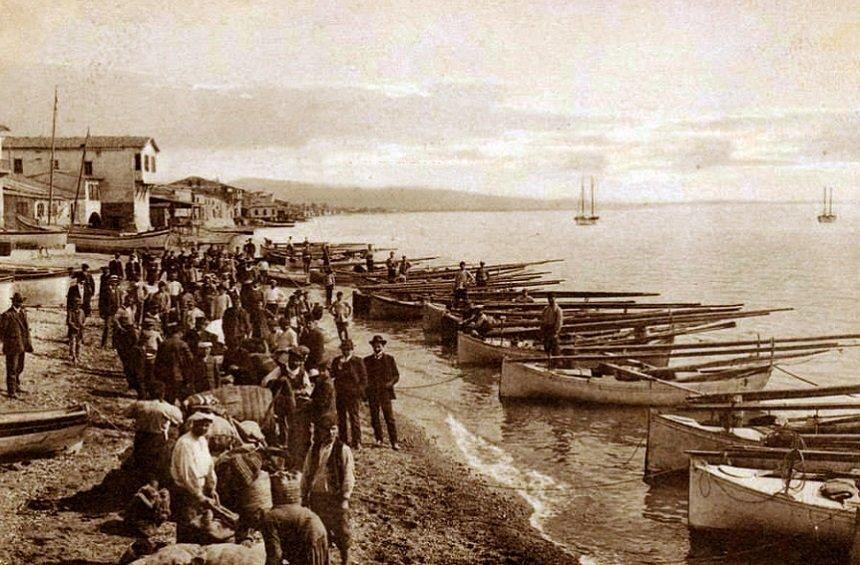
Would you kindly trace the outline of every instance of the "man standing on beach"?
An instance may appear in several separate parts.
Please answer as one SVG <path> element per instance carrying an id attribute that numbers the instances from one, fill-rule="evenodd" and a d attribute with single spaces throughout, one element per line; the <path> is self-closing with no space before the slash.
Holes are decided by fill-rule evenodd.
<path id="1" fill-rule="evenodd" d="M 336 299 L 329 308 L 330 313 L 333 315 L 339 339 L 343 341 L 349 338 L 348 330 L 349 320 L 352 314 L 352 308 L 347 302 L 343 300 L 343 291 L 338 291 L 336 295 Z"/>
<path id="2" fill-rule="evenodd" d="M 100 289 L 99 304 L 99 311 L 100 317 L 104 320 L 104 324 L 101 341 L 101 348 L 107 347 L 113 331 L 114 318 L 121 305 L 120 296 L 120 292 L 118 287 L 119 279 L 116 275 L 110 274 L 107 280 L 107 285 L 102 289 Z"/>
<path id="3" fill-rule="evenodd" d="M 540 328 L 544 350 L 548 356 L 556 356 L 560 355 L 560 334 L 564 321 L 564 315 L 561 307 L 556 304 L 554 293 L 551 292 L 547 294 L 548 305 L 542 310 Z"/>
<path id="4" fill-rule="evenodd" d="M 92 298 L 95 294 L 95 281 L 89 269 L 89 265 L 84 262 L 81 266 L 81 275 L 83 282 L 84 291 L 83 296 L 82 307 L 85 317 L 89 317 L 92 312 L 91 304 Z"/>
<path id="5" fill-rule="evenodd" d="M 351 526 L 349 504 L 355 483 L 353 454 L 350 448 L 338 438 L 337 427 L 333 426 L 329 428 L 319 427 L 314 430 L 314 443 L 305 460 L 304 464 L 301 488 L 303 503 L 319 516 L 339 551 L 341 556 L 341 563 L 345 565 L 349 563 L 349 550 L 351 543 Z"/>
<path id="6" fill-rule="evenodd" d="M 115 276 L 119 279 L 122 279 L 124 275 L 124 267 L 122 262 L 120 253 L 114 253 L 114 259 L 111 260 L 108 265 L 108 270 L 109 274 Z"/>
<path id="7" fill-rule="evenodd" d="M 24 392 L 20 386 L 20 376 L 24 368 L 25 354 L 33 351 L 27 317 L 23 307 L 25 300 L 20 293 L 15 292 L 12 297 L 12 306 L 0 316 L 0 335 L 3 345 L 3 352 L 6 358 L 7 393 L 10 398 L 17 398 L 19 392 Z"/>
<path id="8" fill-rule="evenodd" d="M 334 383 L 339 436 L 356 451 L 361 448 L 360 412 L 360 404 L 366 393 L 367 376 L 364 364 L 361 358 L 353 356 L 354 344 L 350 339 L 345 339 L 340 346 L 342 354 L 334 359 L 331 364 L 330 373 Z"/>
<path id="9" fill-rule="evenodd" d="M 367 397 L 370 410 L 372 427 L 377 445 L 381 445 L 383 440 L 382 428 L 379 414 L 380 409 L 385 419 L 390 443 L 394 450 L 399 450 L 396 426 L 392 402 L 396 398 L 394 387 L 399 380 L 399 373 L 394 357 L 383 352 L 387 341 L 380 335 L 375 335 L 370 342 L 374 353 L 364 358 L 364 363 L 367 375 Z"/>

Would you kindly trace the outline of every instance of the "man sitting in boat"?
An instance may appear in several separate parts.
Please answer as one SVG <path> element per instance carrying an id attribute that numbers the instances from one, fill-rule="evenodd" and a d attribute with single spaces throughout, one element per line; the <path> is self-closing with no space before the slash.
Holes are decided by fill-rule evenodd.
<path id="1" fill-rule="evenodd" d="M 518 303 L 522 303 L 526 304 L 535 302 L 534 298 L 530 296 L 527 288 L 523 288 L 520 295 L 513 298 L 513 302 Z"/>
<path id="2" fill-rule="evenodd" d="M 543 310 L 541 314 L 540 331 L 545 353 L 550 356 L 556 356 L 560 355 L 560 335 L 564 320 L 563 310 L 555 301 L 555 294 L 551 292 L 547 294 L 547 305 Z"/>
<path id="3" fill-rule="evenodd" d="M 474 336 L 484 338 L 492 330 L 496 322 L 493 318 L 486 314 L 482 305 L 477 305 L 472 307 L 468 318 L 463 321 L 461 325 L 461 330 L 469 333 Z"/>

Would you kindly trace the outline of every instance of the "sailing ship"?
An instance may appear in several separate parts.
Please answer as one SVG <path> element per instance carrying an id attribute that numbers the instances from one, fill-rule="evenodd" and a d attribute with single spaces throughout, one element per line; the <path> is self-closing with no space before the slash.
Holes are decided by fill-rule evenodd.
<path id="1" fill-rule="evenodd" d="M 832 211 L 832 188 L 829 189 L 829 204 L 828 201 L 828 188 L 824 187 L 824 191 L 823 206 L 822 213 L 817 216 L 818 222 L 821 223 L 832 223 L 836 221 L 837 216 Z"/>
<path id="2" fill-rule="evenodd" d="M 584 182 L 581 178 L 581 188 L 579 212 L 574 218 L 577 225 L 592 225 L 596 223 L 600 216 L 595 215 L 595 194 L 594 179 L 592 175 L 590 179 L 590 186 L 591 208 L 590 214 L 586 214 L 585 203 L 585 191 Z"/>

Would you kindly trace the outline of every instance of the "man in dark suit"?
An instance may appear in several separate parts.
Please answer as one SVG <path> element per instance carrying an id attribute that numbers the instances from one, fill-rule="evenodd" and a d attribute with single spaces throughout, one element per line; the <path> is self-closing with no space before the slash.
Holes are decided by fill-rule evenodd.
<path id="1" fill-rule="evenodd" d="M 86 290 L 85 290 L 82 273 L 73 274 L 73 283 L 69 288 L 66 299 L 66 306 L 67 310 L 78 308 L 78 307 L 83 308 L 84 298 Z"/>
<path id="2" fill-rule="evenodd" d="M 186 375 L 190 376 L 192 368 L 195 362 L 193 355 L 188 345 L 182 338 L 182 325 L 176 324 L 169 327 L 169 337 L 160 344 L 154 363 L 154 379 L 165 384 L 165 399 L 172 404 L 177 399 L 182 400 L 192 392 L 188 387 L 190 379 L 186 379 Z"/>
<path id="3" fill-rule="evenodd" d="M 394 385 L 399 381 L 399 373 L 394 357 L 383 352 L 386 341 L 381 335 L 375 335 L 370 342 L 374 353 L 364 358 L 364 363 L 367 374 L 367 395 L 375 438 L 378 445 L 383 442 L 383 434 L 379 415 L 380 409 L 385 419 L 390 443 L 394 450 L 399 450 L 396 426 L 393 409 L 392 402 L 396 397 L 394 389 Z"/>
<path id="4" fill-rule="evenodd" d="M 222 329 L 227 349 L 231 351 L 239 347 L 243 340 L 247 338 L 251 334 L 252 328 L 248 312 L 238 302 L 235 303 L 225 311 L 222 319 Z"/>
<path id="5" fill-rule="evenodd" d="M 121 299 L 119 287 L 119 279 L 114 275 L 110 275 L 107 280 L 106 288 L 100 289 L 99 302 L 99 315 L 104 321 L 104 325 L 101 342 L 101 347 L 104 348 L 108 346 L 113 330 L 114 317 L 121 306 Z"/>
<path id="6" fill-rule="evenodd" d="M 19 392 L 24 392 L 20 386 L 20 376 L 24 368 L 25 354 L 33 351 L 26 313 L 23 308 L 24 299 L 21 294 L 16 292 L 12 298 L 12 307 L 0 316 L 0 336 L 2 336 L 3 350 L 6 357 L 7 393 L 10 398 L 17 398 Z"/>
<path id="7" fill-rule="evenodd" d="M 139 261 L 136 253 L 129 254 L 129 258 L 125 266 L 125 279 L 131 282 L 136 282 L 141 280 L 143 271 L 141 262 Z"/>
<path id="8" fill-rule="evenodd" d="M 93 277 L 89 270 L 89 265 L 85 263 L 81 265 L 81 275 L 83 283 L 84 292 L 83 297 L 82 307 L 85 317 L 89 317 L 92 312 L 91 302 L 93 297 L 95 294 L 95 282 Z"/>
<path id="9" fill-rule="evenodd" d="M 123 279 L 124 275 L 124 267 L 122 262 L 120 253 L 115 253 L 114 259 L 109 262 L 108 267 L 110 275 L 115 275 L 119 280 Z"/>
<path id="10" fill-rule="evenodd" d="M 340 345 L 342 354 L 333 360 L 329 370 L 331 377 L 334 382 L 338 432 L 340 438 L 355 450 L 360 449 L 361 445 L 361 436 L 359 408 L 365 395 L 365 388 L 367 384 L 367 374 L 362 359 L 353 355 L 354 346 L 352 340 L 346 338 Z"/>

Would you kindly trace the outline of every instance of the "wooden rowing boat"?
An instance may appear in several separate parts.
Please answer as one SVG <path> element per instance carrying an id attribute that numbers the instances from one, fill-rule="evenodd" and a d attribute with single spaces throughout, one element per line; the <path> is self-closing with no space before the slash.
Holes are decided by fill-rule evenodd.
<path id="1" fill-rule="evenodd" d="M 853 539 L 856 508 L 860 501 L 856 495 L 842 503 L 823 497 L 819 491 L 824 481 L 802 475 L 791 481 L 788 490 L 782 477 L 775 472 L 734 466 L 709 464 L 705 460 L 695 457 L 690 460 L 688 496 L 688 527 L 697 530 L 720 530 L 765 532 L 813 538 L 819 541 L 824 540 L 842 545 L 849 545 Z"/>
<path id="2" fill-rule="evenodd" d="M 352 301 L 353 315 L 358 318 L 367 318 L 369 313 L 370 305 L 369 295 L 363 293 L 357 289 L 352 292 Z"/>
<path id="3" fill-rule="evenodd" d="M 64 248 L 67 243 L 67 233 L 63 231 L 54 231 L 31 229 L 23 230 L 6 230 L 0 231 L 0 242 L 7 243 L 10 250 L 19 249 L 38 249 L 42 248 L 49 249 Z"/>
<path id="4" fill-rule="evenodd" d="M 369 306 L 367 314 L 367 318 L 371 320 L 380 320 L 401 321 L 420 320 L 422 317 L 423 303 L 418 301 L 412 301 L 400 300 L 376 294 L 369 294 Z"/>
<path id="5" fill-rule="evenodd" d="M 125 233 L 109 230 L 97 230 L 86 228 L 70 230 L 68 237 L 69 242 L 75 244 L 77 252 L 110 253 L 129 253 L 140 249 L 163 250 L 168 245 L 172 232 L 170 228 L 134 233 Z"/>
<path id="6" fill-rule="evenodd" d="M 762 389 L 770 378 L 772 367 L 767 364 L 711 373 L 697 374 L 692 377 L 664 382 L 646 379 L 638 380 L 619 379 L 614 373 L 594 377 L 590 368 L 562 368 L 550 369 L 538 362 L 504 359 L 502 367 L 499 395 L 503 398 L 564 400 L 573 402 L 620 405 L 657 406 L 669 406 L 681 404 L 692 394 L 705 394 L 728 393 Z"/>
<path id="7" fill-rule="evenodd" d="M 481 338 L 461 331 L 457 335 L 457 355 L 459 364 L 468 365 L 495 366 L 501 364 L 504 358 L 524 358 L 542 354 L 542 348 L 541 344 L 532 339 L 520 340 L 516 346 L 511 340 L 502 338 Z M 648 357 L 645 362 L 655 367 L 667 367 L 671 351 L 664 350 L 665 355 L 657 357 Z M 654 339 L 653 343 L 659 345 L 670 345 L 673 341 L 673 337 Z M 576 348 L 564 347 L 563 352 L 573 352 Z M 647 354 L 648 350 L 641 352 Z"/>
<path id="8" fill-rule="evenodd" d="M 0 459 L 8 461 L 58 453 L 64 451 L 75 451 L 82 445 L 84 433 L 89 423 L 89 412 L 85 404 L 64 409 L 54 409 L 8 412 L 0 414 Z"/>

